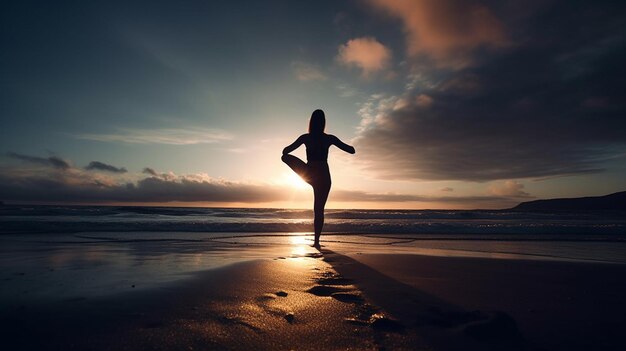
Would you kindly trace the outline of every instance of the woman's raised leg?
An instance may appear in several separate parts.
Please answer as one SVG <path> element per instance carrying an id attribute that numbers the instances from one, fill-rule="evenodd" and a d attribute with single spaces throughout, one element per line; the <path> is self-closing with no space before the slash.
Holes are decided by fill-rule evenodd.
<path id="1" fill-rule="evenodd" d="M 303 179 L 308 182 L 308 167 L 306 163 L 297 157 L 289 154 L 283 154 L 281 160 L 285 163 L 296 173 Z"/>

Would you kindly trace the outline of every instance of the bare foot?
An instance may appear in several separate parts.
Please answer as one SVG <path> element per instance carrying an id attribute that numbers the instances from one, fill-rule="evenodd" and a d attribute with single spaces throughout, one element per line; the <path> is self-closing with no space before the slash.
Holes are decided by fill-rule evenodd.
<path id="1" fill-rule="evenodd" d="M 313 244 L 312 247 L 316 248 L 319 251 L 321 251 L 321 246 L 319 242 L 317 242 Z"/>

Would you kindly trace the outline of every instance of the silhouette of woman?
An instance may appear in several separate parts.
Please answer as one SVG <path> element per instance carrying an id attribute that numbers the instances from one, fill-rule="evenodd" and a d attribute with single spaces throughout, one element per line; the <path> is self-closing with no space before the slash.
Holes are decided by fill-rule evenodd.
<path id="1" fill-rule="evenodd" d="M 354 147 L 346 144 L 335 136 L 324 133 L 325 127 L 325 115 L 322 110 L 318 109 L 312 113 L 309 123 L 309 133 L 301 135 L 291 144 L 284 148 L 281 160 L 313 187 L 314 195 L 314 230 L 315 234 L 314 247 L 320 249 L 320 237 L 324 221 L 324 209 L 331 187 L 331 180 L 330 173 L 327 161 L 329 146 L 334 145 L 348 153 L 352 154 L 356 153 Z M 295 156 L 289 154 L 303 144 L 306 146 L 307 164 Z"/>

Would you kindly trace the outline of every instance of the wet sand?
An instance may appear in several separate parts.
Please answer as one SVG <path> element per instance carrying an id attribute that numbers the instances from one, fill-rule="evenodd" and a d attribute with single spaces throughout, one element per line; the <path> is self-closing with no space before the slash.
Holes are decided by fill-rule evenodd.
<path id="1" fill-rule="evenodd" d="M 598 350 L 620 350 L 626 345 L 619 333 L 625 326 L 626 307 L 622 299 L 625 294 L 626 265 L 589 263 L 423 256 L 417 255 L 340 253 L 330 245 L 317 254 L 311 249 L 296 255 L 245 262 L 197 273 L 191 277 L 157 287 L 99 297 L 75 297 L 53 303 L 32 301 L 27 304 L 3 305 L 1 324 L 3 349 L 106 350 L 169 349 L 221 349 L 376 350 L 380 349 L 439 350 L 593 349 Z"/>
<path id="2" fill-rule="evenodd" d="M 334 270 L 319 254 L 307 253 L 297 256 L 251 261 L 198 273 L 194 277 L 159 288 L 121 294 L 104 298 L 77 298 L 55 303 L 10 306 L 2 312 L 3 344 L 12 350 L 25 349 L 84 350 L 188 349 L 201 350 L 227 349 L 248 350 L 255 349 L 276 350 L 284 349 L 333 350 L 337 349 L 376 350 L 392 341 L 397 344 L 421 348 L 421 341 L 405 335 L 388 336 L 372 327 L 370 321 L 386 320 L 379 310 L 367 304 L 360 294 L 357 287 L 338 277 Z"/>
<path id="3" fill-rule="evenodd" d="M 369 300 L 406 324 L 418 329 L 418 334 L 433 335 L 428 325 L 442 325 L 447 330 L 463 329 L 465 321 L 457 315 L 501 315 L 507 317 L 489 326 L 491 337 L 505 336 L 514 330 L 506 327 L 507 322 L 514 321 L 525 348 L 544 350 L 626 350 L 626 342 L 622 334 L 626 327 L 626 264 L 545 260 L 522 260 L 390 254 L 360 254 L 352 252 L 346 255 L 332 252 L 325 255 L 341 275 L 353 277 Z"/>

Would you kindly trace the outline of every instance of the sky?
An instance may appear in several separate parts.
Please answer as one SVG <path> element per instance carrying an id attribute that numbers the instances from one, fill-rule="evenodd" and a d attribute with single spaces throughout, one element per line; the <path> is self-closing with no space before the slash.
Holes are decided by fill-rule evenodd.
<path id="1" fill-rule="evenodd" d="M 10 203 L 122 204 L 308 208 L 312 202 L 312 190 L 280 161 L 282 149 L 306 131 L 312 110 L 325 110 L 328 132 L 357 148 L 354 156 L 333 148 L 328 159 L 334 183 L 327 208 L 379 208 L 436 209 L 505 208 L 533 199 L 603 195 L 626 190 L 626 74 L 626 4 L 614 1 L 347 0 L 341 1 L 13 1 L 0 4 L 0 200 Z M 294 153 L 305 158 L 303 147 Z"/>

